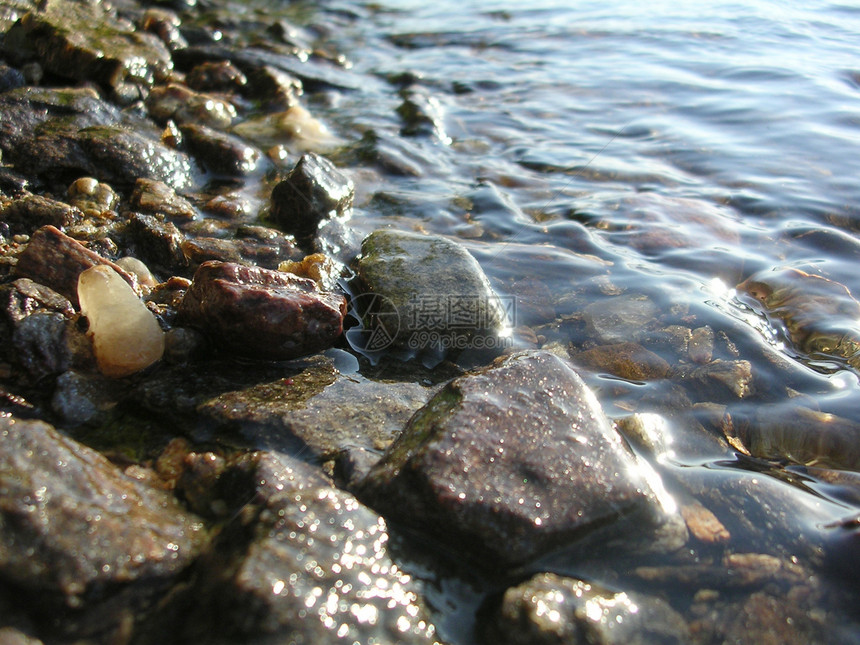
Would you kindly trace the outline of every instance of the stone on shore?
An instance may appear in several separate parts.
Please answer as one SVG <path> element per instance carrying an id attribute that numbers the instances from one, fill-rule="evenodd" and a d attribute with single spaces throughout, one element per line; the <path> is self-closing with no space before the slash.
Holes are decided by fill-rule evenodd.
<path id="1" fill-rule="evenodd" d="M 421 585 L 397 566 L 387 551 L 388 536 L 385 521 L 345 491 L 334 488 L 319 470 L 280 453 L 251 453 L 238 467 L 246 471 L 244 478 L 235 480 L 252 484 L 238 503 L 247 504 L 235 524 L 253 516 L 255 525 L 243 527 L 249 541 L 238 553 L 226 538 L 211 557 L 198 591 L 193 592 L 197 611 L 184 617 L 187 642 L 254 642 L 324 643 L 328 642 L 435 643 L 435 628 L 428 618 L 420 600 Z"/>
<path id="2" fill-rule="evenodd" d="M 160 360 L 164 351 L 164 333 L 155 317 L 143 303 L 133 289 L 110 266 L 95 266 L 81 273 L 78 284 L 78 294 L 82 314 L 89 320 L 89 332 L 99 369 L 103 374 L 113 377 L 123 377 L 140 371 Z"/>
<path id="3" fill-rule="evenodd" d="M 454 379 L 413 416 L 403 433 L 360 485 L 359 496 L 386 516 L 427 533 L 493 567 L 520 564 L 574 542 L 598 528 L 617 529 L 632 524 L 620 520 L 632 520 L 638 538 L 665 522 L 665 514 L 649 481 L 648 470 L 639 464 L 604 414 L 596 398 L 569 364 L 551 353 L 536 351 L 512 355 L 481 371 Z"/>
<path id="4" fill-rule="evenodd" d="M 304 242 L 312 241 L 321 223 L 331 218 L 344 215 L 352 206 L 354 194 L 354 183 L 344 175 L 328 160 L 314 153 L 304 154 L 284 181 L 276 185 L 271 194 L 271 218 L 287 232 Z"/>
<path id="5" fill-rule="evenodd" d="M 365 329 L 382 337 L 389 346 L 442 356 L 450 349 L 465 349 L 473 343 L 478 349 L 491 346 L 508 323 L 504 307 L 477 261 L 463 246 L 445 237 L 385 229 L 374 232 L 363 241 L 357 267 L 357 273 L 369 297 L 374 298 L 378 307 L 362 313 Z"/>
<path id="6" fill-rule="evenodd" d="M 60 599 L 69 606 L 78 606 L 103 596 L 120 585 L 138 582 L 151 589 L 165 586 L 197 556 L 204 538 L 202 524 L 182 509 L 170 495 L 148 487 L 125 475 L 99 453 L 60 434 L 51 425 L 38 421 L 25 421 L 11 417 L 0 417 L 0 572 L 4 579 L 30 591 Z"/>
<path id="7" fill-rule="evenodd" d="M 190 287 L 181 303 L 179 313 L 182 324 L 198 328 L 212 338 L 218 346 L 240 355 L 270 359 L 289 359 L 323 350 L 331 346 L 342 333 L 346 304 L 345 298 L 339 294 L 322 292 L 312 280 L 289 274 L 236 264 L 211 261 L 203 263 L 196 271 Z"/>

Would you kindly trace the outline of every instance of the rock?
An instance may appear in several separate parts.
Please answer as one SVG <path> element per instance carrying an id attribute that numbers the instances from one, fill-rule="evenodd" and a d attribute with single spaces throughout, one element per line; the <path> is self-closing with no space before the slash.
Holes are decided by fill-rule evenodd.
<path id="1" fill-rule="evenodd" d="M 490 348 L 507 323 L 505 310 L 480 266 L 463 246 L 446 238 L 386 229 L 374 232 L 363 241 L 357 267 L 357 274 L 375 307 L 363 314 L 365 328 L 379 337 L 385 347 L 406 348 L 437 356 L 474 346 Z M 373 350 L 373 346 L 366 344 L 358 349 Z"/>
<path id="2" fill-rule="evenodd" d="M 400 433 L 412 414 L 426 402 L 430 394 L 428 389 L 413 383 L 386 383 L 369 380 L 358 374 L 343 375 L 326 365 L 310 368 L 289 377 L 261 383 L 245 389 L 225 392 L 199 405 L 197 409 L 202 416 L 215 424 L 219 434 L 229 430 L 239 435 L 244 443 L 259 449 L 287 451 L 301 445 L 303 453 L 321 461 L 340 457 L 345 453 L 361 450 L 374 452 L 378 461 L 381 454 Z"/>
<path id="3" fill-rule="evenodd" d="M 681 375 L 687 379 L 687 384 L 701 391 L 706 400 L 714 402 L 727 399 L 732 400 L 746 398 L 754 392 L 754 383 L 751 363 L 746 360 L 725 360 L 717 359 L 707 364 L 698 367 L 687 373 Z"/>
<path id="4" fill-rule="evenodd" d="M 195 219 L 197 211 L 189 201 L 176 193 L 174 189 L 163 182 L 150 179 L 140 178 L 136 180 L 134 189 L 129 200 L 132 207 L 142 213 L 160 215 L 166 218 L 184 221 Z"/>
<path id="5" fill-rule="evenodd" d="M 281 271 L 312 279 L 323 290 L 332 290 L 337 286 L 337 282 L 345 269 L 343 265 L 322 253 L 315 253 L 304 257 L 301 261 L 288 260 L 279 264 L 277 268 Z"/>
<path id="6" fill-rule="evenodd" d="M 715 336 L 713 329 L 706 326 L 691 331 L 691 335 L 689 341 L 688 352 L 690 360 L 699 364 L 705 364 L 711 361 L 713 356 Z"/>
<path id="7" fill-rule="evenodd" d="M 14 200 L 0 212 L 0 217 L 8 226 L 11 234 L 31 234 L 42 226 L 49 225 L 62 229 L 79 222 L 83 218 L 83 214 L 79 209 L 62 202 L 38 195 L 27 194 Z"/>
<path id="8" fill-rule="evenodd" d="M 76 306 L 78 305 L 78 280 L 81 273 L 94 266 L 108 266 L 117 272 L 132 288 L 136 288 L 136 279 L 120 267 L 90 250 L 52 226 L 44 226 L 34 233 L 24 251 L 19 257 L 15 270 L 16 274 L 33 280 L 54 290 L 67 298 Z"/>
<path id="9" fill-rule="evenodd" d="M 154 35 L 137 31 L 132 24 L 120 17 L 110 5 L 100 2 L 70 2 L 63 0 L 44 0 L 37 10 L 27 12 L 6 34 L 4 49 L 12 51 L 18 56 L 25 54 L 34 55 L 45 69 L 60 76 L 81 81 L 93 80 L 108 88 L 122 91 L 125 84 L 152 85 L 155 80 L 165 76 L 172 67 L 170 53 L 161 41 Z"/>
<path id="10" fill-rule="evenodd" d="M 228 61 L 214 61 L 201 63 L 190 70 L 186 77 L 186 84 L 191 88 L 198 91 L 239 91 L 247 85 L 248 79 L 237 67 Z"/>
<path id="11" fill-rule="evenodd" d="M 627 517 L 645 535 L 663 521 L 663 514 L 644 471 L 606 418 L 594 396 L 569 364 L 551 353 L 537 351 L 512 355 L 488 368 L 451 381 L 412 418 L 402 434 L 361 484 L 358 495 L 386 516 L 430 534 L 492 567 L 520 564 L 575 541 L 602 526 L 617 531 Z"/>
<path id="12" fill-rule="evenodd" d="M 158 122 L 164 124 L 171 120 L 180 125 L 193 124 L 221 130 L 229 128 L 237 114 L 233 105 L 223 99 L 213 95 L 195 92 L 184 86 L 176 84 L 171 84 L 153 88 L 146 100 L 146 105 L 151 117 Z"/>
<path id="13" fill-rule="evenodd" d="M 509 588 L 504 594 L 500 604 L 483 626 L 483 642 L 502 645 L 547 645 L 584 643 L 606 645 L 689 643 L 691 637 L 689 629 L 683 618 L 663 600 L 637 593 L 615 592 L 596 584 L 542 572 L 518 586 Z"/>
<path id="14" fill-rule="evenodd" d="M 184 236 L 174 224 L 162 220 L 155 216 L 136 213 L 130 213 L 126 230 L 132 250 L 150 265 L 169 274 L 182 273 L 188 266 L 188 261 L 183 251 L 182 247 Z"/>
<path id="15" fill-rule="evenodd" d="M 226 239 L 211 237 L 198 237 L 185 240 L 180 248 L 188 265 L 195 269 L 207 261 L 228 262 L 267 269 L 276 269 L 283 261 L 302 256 L 291 237 L 283 236 L 271 241 L 250 238 Z"/>
<path id="16" fill-rule="evenodd" d="M 432 136 L 444 142 L 451 142 L 445 131 L 442 108 L 438 100 L 423 88 L 413 87 L 402 91 L 403 101 L 397 109 L 397 112 L 404 124 L 401 129 L 401 133 L 408 136 Z"/>
<path id="17" fill-rule="evenodd" d="M 180 30 L 181 22 L 178 16 L 174 12 L 164 9 L 147 9 L 138 22 L 140 28 L 145 31 L 155 34 L 168 48 L 171 51 L 187 47 L 188 43 L 182 35 Z"/>
<path id="18" fill-rule="evenodd" d="M 0 310 L 4 323 L 13 328 L 25 318 L 36 311 L 43 310 L 60 313 L 69 318 L 74 314 L 74 310 L 69 300 L 47 287 L 26 278 L 22 278 L 8 284 L 0 285 Z"/>
<path id="19" fill-rule="evenodd" d="M 86 424 L 99 425 L 107 421 L 110 413 L 118 404 L 121 394 L 116 392 L 109 379 L 97 374 L 86 373 L 75 370 L 70 370 L 58 376 L 51 400 L 51 410 L 68 426 L 74 427 Z"/>
<path id="20" fill-rule="evenodd" d="M 299 98 L 303 93 L 303 87 L 301 81 L 289 74 L 271 66 L 264 65 L 253 71 L 249 80 L 249 94 L 254 98 L 262 101 L 271 109 L 287 110 L 298 105 Z"/>
<path id="21" fill-rule="evenodd" d="M 308 153 L 303 156 L 285 179 L 274 187 L 271 197 L 271 218 L 300 241 L 306 242 L 313 239 L 321 222 L 330 218 L 344 215 L 352 206 L 354 194 L 354 184 L 346 177 L 328 160 L 314 153 Z"/>
<path id="22" fill-rule="evenodd" d="M 345 299 L 339 294 L 321 292 L 313 281 L 274 271 L 230 263 L 206 262 L 197 269 L 191 285 L 180 306 L 180 317 L 183 324 L 201 329 L 225 349 L 242 355 L 273 359 L 288 359 L 322 350 L 332 345 L 341 334 L 346 307 Z"/>
<path id="23" fill-rule="evenodd" d="M 27 83 L 23 73 L 19 70 L 4 63 L 0 63 L 0 92 L 4 92 L 24 86 Z"/>
<path id="24" fill-rule="evenodd" d="M 64 372 L 72 365 L 75 354 L 75 345 L 76 331 L 68 318 L 58 312 L 36 312 L 25 318 L 19 323 L 12 337 L 12 346 L 17 360 L 35 381 Z M 77 340 L 83 340 L 78 335 Z"/>
<path id="25" fill-rule="evenodd" d="M 247 176 L 255 171 L 262 156 L 259 150 L 247 144 L 241 139 L 235 136 L 219 132 L 205 126 L 190 123 L 180 127 L 187 146 L 198 161 L 212 172 L 234 176 Z"/>
<path id="26" fill-rule="evenodd" d="M 144 369 L 160 359 L 164 351 L 164 334 L 154 316 L 146 307 L 132 288 L 109 266 L 95 266 L 81 273 L 78 285 L 78 294 L 82 313 L 89 321 L 88 335 L 92 340 L 95 355 L 100 371 L 107 376 L 116 377 L 128 376 Z"/>
<path id="27" fill-rule="evenodd" d="M 672 370 L 664 359 L 636 343 L 627 342 L 600 346 L 576 353 L 573 357 L 574 362 L 596 372 L 609 373 L 631 381 L 644 381 L 662 379 L 668 377 Z"/>
<path id="28" fill-rule="evenodd" d="M 281 150 L 296 154 L 307 152 L 320 153 L 330 151 L 343 143 L 320 121 L 312 116 L 310 112 L 300 105 L 295 105 L 283 111 L 253 117 L 236 125 L 233 130 L 238 135 L 251 141 L 262 148 Z"/>
<path id="29" fill-rule="evenodd" d="M 112 185 L 131 185 L 140 177 L 160 180 L 177 187 L 184 187 L 191 182 L 192 165 L 185 154 L 170 149 L 159 140 L 159 133 L 152 123 L 121 112 L 112 104 L 99 98 L 93 89 L 58 89 L 23 87 L 0 95 L 0 108 L 6 117 L 0 125 L 0 142 L 4 163 L 10 163 L 21 172 L 49 180 L 59 179 L 67 186 L 69 179 L 88 175 Z"/>
<path id="30" fill-rule="evenodd" d="M 624 295 L 600 300 L 587 306 L 584 311 L 589 333 L 595 335 L 595 339 L 605 344 L 626 342 L 637 339 L 640 334 L 653 325 L 659 312 L 657 307 L 648 297 L 635 295 L 629 296 Z"/>
<path id="31" fill-rule="evenodd" d="M 179 507 L 171 496 L 145 486 L 126 476 L 100 454 L 60 434 L 52 427 L 42 422 L 3 417 L 0 422 L 0 571 L 4 579 L 32 592 L 60 597 L 69 606 L 79 606 L 114 592 L 121 585 L 140 583 L 145 588 L 163 588 L 196 558 L 204 538 L 201 523 Z"/>
<path id="32" fill-rule="evenodd" d="M 347 493 L 333 487 L 318 471 L 290 457 L 274 453 L 254 453 L 244 460 L 245 478 L 252 490 L 245 490 L 239 504 L 249 503 L 242 516 L 253 517 L 253 523 L 245 529 L 249 541 L 236 552 L 226 539 L 221 541 L 222 551 L 215 551 L 201 570 L 203 578 L 192 592 L 196 611 L 182 615 L 183 632 L 180 639 L 189 642 L 291 642 L 304 644 L 332 642 L 436 643 L 435 630 L 419 600 L 420 585 L 393 562 L 386 546 L 388 538 L 385 522 Z"/>
<path id="33" fill-rule="evenodd" d="M 109 212 L 114 210 L 119 202 L 119 197 L 108 184 L 101 182 L 91 177 L 81 177 L 71 184 L 67 192 L 69 199 L 69 204 L 81 210 L 88 217 L 100 217 Z"/>

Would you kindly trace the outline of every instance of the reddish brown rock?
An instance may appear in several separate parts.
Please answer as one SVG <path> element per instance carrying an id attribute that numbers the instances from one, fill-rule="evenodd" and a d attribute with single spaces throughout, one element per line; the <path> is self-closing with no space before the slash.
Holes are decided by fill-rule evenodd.
<path id="1" fill-rule="evenodd" d="M 191 285 L 180 306 L 180 319 L 183 324 L 199 328 L 210 336 L 219 346 L 237 354 L 270 359 L 288 359 L 316 352 L 331 346 L 341 334 L 346 307 L 346 299 L 338 294 L 322 292 L 312 280 L 289 274 L 236 264 L 211 261 L 203 263 L 197 270 Z"/>

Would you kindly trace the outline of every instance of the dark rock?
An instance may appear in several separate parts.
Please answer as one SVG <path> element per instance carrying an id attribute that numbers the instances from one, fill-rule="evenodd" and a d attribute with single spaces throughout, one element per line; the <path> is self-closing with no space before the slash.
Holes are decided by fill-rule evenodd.
<path id="1" fill-rule="evenodd" d="M 711 361 L 713 357 L 715 336 L 713 329 L 707 326 L 692 330 L 689 342 L 688 351 L 689 356 L 692 361 L 699 364 L 705 364 Z"/>
<path id="2" fill-rule="evenodd" d="M 116 91 L 126 84 L 151 85 L 157 79 L 166 75 L 172 66 L 169 51 L 155 35 L 136 31 L 132 24 L 120 17 L 114 9 L 102 2 L 69 2 L 65 0 L 43 0 L 37 10 L 27 12 L 6 34 L 4 49 L 18 56 L 25 55 L 35 56 L 46 70 L 63 77 L 84 81 L 93 80 Z"/>
<path id="3" fill-rule="evenodd" d="M 180 307 L 180 316 L 183 324 L 199 328 L 227 350 L 244 355 L 272 359 L 288 359 L 322 350 L 332 345 L 341 334 L 346 303 L 342 295 L 320 292 L 313 281 L 288 274 L 229 263 L 207 262 L 199 267 Z"/>
<path id="4" fill-rule="evenodd" d="M 187 185 L 191 179 L 192 165 L 186 155 L 167 148 L 159 139 L 159 134 L 152 124 L 119 112 L 116 107 L 103 100 L 92 89 L 49 89 L 25 87 L 0 94 L 0 110 L 6 116 L 0 124 L 0 141 L 4 162 L 13 164 L 18 170 L 48 179 L 59 178 L 65 181 L 87 175 L 115 185 L 131 185 L 140 177 L 158 179 L 179 187 Z"/>
<path id="5" fill-rule="evenodd" d="M 109 379 L 97 374 L 69 370 L 58 376 L 51 401 L 51 410 L 66 424 L 73 427 L 85 424 L 96 425 L 106 422 L 110 413 L 117 405 L 121 396 Z"/>
<path id="6" fill-rule="evenodd" d="M 164 360 L 169 363 L 176 364 L 184 363 L 197 357 L 202 356 L 208 345 L 204 336 L 199 332 L 190 328 L 176 327 L 168 330 L 165 335 L 165 341 Z"/>
<path id="7" fill-rule="evenodd" d="M 0 492 L 0 571 L 5 579 L 25 589 L 62 598 L 72 607 L 109 593 L 111 589 L 138 581 L 148 586 L 163 587 L 194 560 L 204 539 L 201 523 L 180 508 L 170 495 L 147 487 L 126 476 L 100 454 L 60 434 L 52 427 L 42 422 L 8 418 L 0 418 Z"/>
<path id="8" fill-rule="evenodd" d="M 175 121 L 178 125 L 197 124 L 218 129 L 229 128 L 236 116 L 236 110 L 230 103 L 223 99 L 213 95 L 195 92 L 184 86 L 176 84 L 154 87 L 146 100 L 146 106 L 151 117 L 160 123 L 165 123 L 170 120 Z"/>
<path id="9" fill-rule="evenodd" d="M 631 592 L 615 592 L 592 583 L 542 572 L 522 584 L 506 590 L 500 604 L 482 627 L 482 642 L 503 645 L 554 645 L 564 643 L 593 643 L 603 645 L 685 644 L 691 642 L 690 630 L 682 617 L 663 600 Z"/>
<path id="10" fill-rule="evenodd" d="M 137 286 L 137 279 L 114 263 L 107 260 L 90 250 L 52 226 L 45 226 L 35 232 L 25 250 L 20 256 L 15 269 L 16 275 L 29 278 L 56 291 L 78 307 L 77 285 L 80 273 L 93 266 L 100 265 L 110 266 L 136 290 Z"/>
<path id="11" fill-rule="evenodd" d="M 627 516 L 643 533 L 663 522 L 663 513 L 640 465 L 607 420 L 593 394 L 565 361 L 548 352 L 526 352 L 509 357 L 486 369 L 451 381 L 413 417 L 401 436 L 360 486 L 359 496 L 391 518 L 426 532 L 494 567 L 518 564 L 573 542 L 600 527 L 618 530 Z"/>
<path id="12" fill-rule="evenodd" d="M 74 315 L 74 310 L 69 300 L 51 289 L 26 278 L 22 278 L 8 284 L 0 285 L 0 309 L 3 320 L 7 325 L 13 328 L 25 318 L 36 311 L 43 310 L 60 313 L 69 318 Z"/>
<path id="13" fill-rule="evenodd" d="M 21 87 L 26 83 L 23 73 L 19 70 L 4 63 L 0 63 L 0 93 Z"/>
<path id="14" fill-rule="evenodd" d="M 248 79 L 237 67 L 228 61 L 219 61 L 215 62 L 205 62 L 194 67 L 186 76 L 186 82 L 189 87 L 198 91 L 239 91 L 247 85 Z"/>
<path id="15" fill-rule="evenodd" d="M 35 381 L 63 372 L 70 367 L 72 360 L 72 349 L 69 338 L 71 322 L 60 313 L 46 312 L 36 312 L 22 320 L 17 327 L 12 337 L 12 344 L 16 359 L 26 370 Z"/>
<path id="16" fill-rule="evenodd" d="M 193 45 L 173 53 L 173 60 L 179 67 L 187 69 L 204 62 L 229 60 L 248 76 L 266 67 L 271 67 L 286 73 L 300 80 L 306 90 L 312 92 L 332 90 L 351 90 L 360 89 L 360 82 L 352 74 L 326 63 L 321 62 L 313 58 L 303 60 L 296 56 L 283 54 L 255 47 L 242 47 L 232 48 L 219 43 Z"/>
<path id="17" fill-rule="evenodd" d="M 432 136 L 444 141 L 450 140 L 445 132 L 441 105 L 438 100 L 422 88 L 414 87 L 403 91 L 403 101 L 397 109 L 397 111 L 404 123 L 400 133 L 410 136 Z"/>
<path id="18" fill-rule="evenodd" d="M 471 345 L 491 347 L 496 337 L 506 324 L 506 312 L 479 264 L 463 246 L 446 238 L 386 229 L 374 232 L 363 241 L 356 271 L 367 293 L 376 297 L 376 308 L 366 313 L 366 329 L 376 334 L 388 346 L 405 348 L 440 356 L 452 350 L 463 350 Z M 361 349 L 375 349 L 369 345 Z"/>
<path id="19" fill-rule="evenodd" d="M 203 125 L 187 124 L 180 127 L 187 146 L 198 161 L 212 172 L 234 176 L 244 176 L 254 172 L 262 156 L 259 150 L 249 145 L 239 138 L 235 136 L 219 132 Z"/>
<path id="20" fill-rule="evenodd" d="M 80 221 L 83 217 L 83 213 L 78 209 L 68 204 L 38 195 L 26 194 L 12 201 L 0 214 L 0 218 L 7 223 L 12 234 L 31 234 L 41 226 L 50 225 L 62 229 Z"/>
<path id="21" fill-rule="evenodd" d="M 628 342 L 600 346 L 576 353 L 573 357 L 574 362 L 593 371 L 608 373 L 632 381 L 644 381 L 660 379 L 668 377 L 672 370 L 664 359 L 636 343 Z"/>
<path id="22" fill-rule="evenodd" d="M 139 178 L 135 181 L 135 186 L 129 201 L 132 207 L 141 212 L 161 215 L 167 218 L 179 220 L 190 220 L 196 218 L 197 212 L 192 204 L 186 199 L 176 193 L 174 189 L 163 182 L 150 179 Z"/>
<path id="23" fill-rule="evenodd" d="M 293 76 L 272 66 L 264 65 L 253 71 L 249 79 L 248 92 L 252 97 L 263 102 L 269 109 L 278 110 L 286 110 L 298 104 L 303 91 L 302 83 Z"/>
<path id="24" fill-rule="evenodd" d="M 183 641 L 224 643 L 249 640 L 262 643 L 291 642 L 308 644 L 330 642 L 346 639 L 350 642 L 435 643 L 435 630 L 419 599 L 420 585 L 393 562 L 386 548 L 388 537 L 385 522 L 347 493 L 333 487 L 317 470 L 282 454 L 256 453 L 244 459 L 245 481 L 254 483 L 239 504 L 252 500 L 243 510 L 245 517 L 254 517 L 254 524 L 248 527 L 250 543 L 235 555 L 226 540 L 221 543 L 228 553 L 216 551 L 202 569 L 205 575 L 194 595 L 197 611 L 183 616 Z"/>
<path id="25" fill-rule="evenodd" d="M 301 256 L 301 252 L 296 247 L 293 241 L 285 237 L 279 240 L 269 242 L 255 239 L 223 239 L 211 237 L 197 237 L 184 241 L 181 248 L 188 263 L 194 268 L 208 261 L 230 262 L 252 266 L 257 266 L 267 269 L 277 269 L 280 263 Z"/>
<path id="26" fill-rule="evenodd" d="M 717 359 L 707 364 L 697 367 L 688 373 L 682 373 L 689 387 L 698 391 L 704 400 L 715 402 L 717 401 L 741 399 L 750 396 L 754 391 L 754 386 L 751 363 L 746 360 L 725 360 Z"/>
<path id="27" fill-rule="evenodd" d="M 161 9 L 147 9 L 139 21 L 139 25 L 142 30 L 155 34 L 171 51 L 187 47 L 188 43 L 182 35 L 180 29 L 181 22 L 178 16 L 172 11 Z"/>
<path id="28" fill-rule="evenodd" d="M 286 179 L 275 186 L 271 196 L 271 218 L 300 241 L 313 240 L 322 221 L 345 214 L 352 206 L 354 191 L 353 182 L 346 177 L 328 160 L 314 153 L 306 153 L 290 172 Z"/>
<path id="29" fill-rule="evenodd" d="M 188 262 L 183 252 L 182 247 L 184 236 L 174 224 L 162 220 L 155 216 L 136 213 L 132 213 L 129 217 L 126 229 L 130 244 L 136 255 L 149 266 L 159 270 L 165 271 L 169 274 L 181 273 L 188 266 Z"/>

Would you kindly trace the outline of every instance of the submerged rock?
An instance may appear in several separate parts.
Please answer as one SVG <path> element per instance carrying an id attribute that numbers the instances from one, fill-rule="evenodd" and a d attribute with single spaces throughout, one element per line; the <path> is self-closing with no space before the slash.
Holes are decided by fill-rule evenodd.
<path id="1" fill-rule="evenodd" d="M 480 266 L 463 246 L 446 238 L 386 229 L 374 232 L 363 241 L 356 273 L 366 289 L 366 298 L 375 305 L 363 314 L 365 328 L 382 341 L 382 347 L 405 348 L 439 356 L 455 350 L 492 348 L 508 322 L 503 305 Z M 369 341 L 363 349 L 377 349 Z"/>
<path id="2" fill-rule="evenodd" d="M 89 320 L 89 332 L 99 369 L 106 376 L 123 377 L 145 369 L 160 359 L 164 351 L 164 334 L 154 316 L 146 307 L 132 288 L 109 266 L 95 266 L 81 273 L 78 284 L 78 294 L 82 314 Z"/>
<path id="3" fill-rule="evenodd" d="M 197 611 L 183 616 L 184 636 L 191 642 L 235 642 L 246 639 L 266 643 L 303 643 L 346 642 L 435 643 L 435 628 L 426 615 L 419 598 L 420 585 L 393 563 L 386 547 L 388 537 L 384 520 L 344 491 L 334 488 L 316 469 L 279 453 L 254 453 L 244 460 L 248 481 L 254 484 L 240 503 L 250 501 L 243 516 L 255 515 L 248 544 L 225 568 L 225 553 L 216 551 L 204 571 L 200 591 L 194 595 Z M 229 555 L 231 547 L 225 539 L 222 544 Z"/>
<path id="4" fill-rule="evenodd" d="M 500 604 L 482 628 L 483 643 L 504 645 L 554 645 L 564 643 L 598 643 L 602 645 L 646 645 L 657 643 L 664 645 L 690 643 L 690 630 L 682 617 L 663 600 L 636 593 L 615 592 L 592 583 L 548 573 L 542 573 L 505 592 Z"/>
<path id="5" fill-rule="evenodd" d="M 359 487 L 360 497 L 391 518 L 427 532 L 459 550 L 467 551 L 490 566 L 519 564 L 573 542 L 600 527 L 610 527 L 626 516 L 638 524 L 637 532 L 648 532 L 662 522 L 663 514 L 645 472 L 608 421 L 593 394 L 565 361 L 547 352 L 526 352 L 508 357 L 482 371 L 454 379 L 414 415 L 401 436 Z"/>
<path id="6" fill-rule="evenodd" d="M 29 591 L 63 599 L 69 606 L 77 606 L 103 596 L 118 586 L 138 582 L 153 588 L 164 587 L 197 556 L 204 538 L 201 522 L 181 509 L 170 495 L 147 487 L 125 475 L 100 454 L 60 434 L 52 427 L 42 422 L 0 417 L 0 573 L 7 580 Z"/>
<path id="7" fill-rule="evenodd" d="M 271 197 L 271 218 L 300 241 L 307 242 L 313 239 L 321 222 L 330 218 L 344 215 L 352 206 L 354 194 L 354 183 L 346 177 L 328 160 L 314 153 L 304 154 L 284 181 L 274 187 Z"/>
<path id="8" fill-rule="evenodd" d="M 191 285 L 180 306 L 180 317 L 183 324 L 199 328 L 225 349 L 238 354 L 270 359 L 288 359 L 326 349 L 341 335 L 346 307 L 345 298 L 339 294 L 322 292 L 312 280 L 265 269 L 212 261 L 203 263 L 197 270 Z"/>

